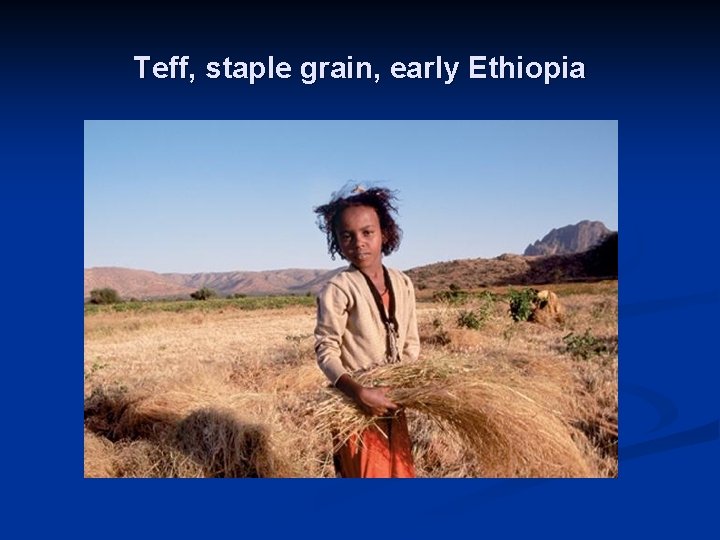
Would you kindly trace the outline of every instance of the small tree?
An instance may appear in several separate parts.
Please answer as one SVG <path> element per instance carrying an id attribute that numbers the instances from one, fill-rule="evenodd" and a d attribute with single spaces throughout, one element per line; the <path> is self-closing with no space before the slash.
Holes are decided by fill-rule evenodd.
<path id="1" fill-rule="evenodd" d="M 90 303 L 95 304 L 111 304 L 120 303 L 121 299 L 118 293 L 115 289 L 109 288 L 91 289 L 90 296 Z"/>
<path id="2" fill-rule="evenodd" d="M 191 298 L 198 300 L 205 300 L 216 297 L 217 293 L 214 290 L 207 287 L 202 287 L 202 288 L 190 294 Z"/>

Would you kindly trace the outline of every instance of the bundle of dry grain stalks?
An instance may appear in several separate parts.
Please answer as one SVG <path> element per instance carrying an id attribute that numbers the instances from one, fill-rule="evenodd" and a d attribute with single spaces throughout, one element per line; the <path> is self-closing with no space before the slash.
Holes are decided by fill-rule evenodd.
<path id="1" fill-rule="evenodd" d="M 409 364 L 390 365 L 376 368 L 358 376 L 358 380 L 365 385 L 390 386 L 390 396 L 395 402 L 428 418 L 439 430 L 440 436 L 453 438 L 476 463 L 475 469 L 484 477 L 589 477 L 598 475 L 585 452 L 586 439 L 572 425 L 574 405 L 563 383 L 568 378 L 552 368 L 537 371 L 529 375 L 508 363 L 474 361 L 470 363 L 467 358 L 446 357 Z M 330 437 L 333 433 L 341 444 L 353 434 L 358 435 L 373 422 L 373 418 L 362 414 L 351 402 L 336 390 L 328 388 L 315 401 L 316 428 Z"/>

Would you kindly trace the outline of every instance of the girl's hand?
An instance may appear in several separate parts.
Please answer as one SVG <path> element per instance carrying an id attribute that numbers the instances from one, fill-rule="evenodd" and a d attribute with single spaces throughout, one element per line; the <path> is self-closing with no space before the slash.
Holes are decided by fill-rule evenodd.
<path id="1" fill-rule="evenodd" d="M 400 407 L 387 397 L 387 392 L 391 389 L 388 387 L 366 387 L 359 384 L 355 381 L 347 374 L 343 374 L 336 383 L 336 387 L 342 391 L 352 399 L 361 409 L 365 413 L 372 416 L 386 416 L 398 410 Z"/>
<path id="2" fill-rule="evenodd" d="M 387 392 L 391 389 L 388 387 L 361 387 L 357 393 L 356 402 L 365 413 L 374 416 L 387 416 L 398 410 L 399 406 L 387 397 Z"/>

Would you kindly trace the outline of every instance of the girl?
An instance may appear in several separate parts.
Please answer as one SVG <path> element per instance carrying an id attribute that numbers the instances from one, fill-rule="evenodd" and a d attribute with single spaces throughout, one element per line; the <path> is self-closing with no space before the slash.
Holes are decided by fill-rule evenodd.
<path id="1" fill-rule="evenodd" d="M 419 354 L 419 341 L 416 317 L 414 288 L 409 278 L 402 272 L 384 267 L 381 258 L 399 248 L 401 231 L 391 214 L 396 213 L 394 193 L 385 188 L 363 188 L 358 186 L 346 196 L 336 194 L 330 202 L 315 209 L 320 229 L 326 233 L 329 253 L 333 259 L 337 253 L 351 265 L 334 276 L 319 293 L 318 300 L 315 349 L 319 367 L 333 384 L 348 396 L 367 414 L 376 416 L 378 427 L 368 428 L 359 438 L 351 438 L 335 455 L 336 469 L 342 477 L 415 477 L 405 415 L 387 395 L 388 388 L 362 386 L 353 379 L 352 373 L 381 364 L 416 360 Z"/>

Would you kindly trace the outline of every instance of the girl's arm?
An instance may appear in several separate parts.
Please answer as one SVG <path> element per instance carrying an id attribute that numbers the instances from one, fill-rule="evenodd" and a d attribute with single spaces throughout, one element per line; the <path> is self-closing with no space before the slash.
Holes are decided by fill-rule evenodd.
<path id="1" fill-rule="evenodd" d="M 340 377 L 347 372 L 341 361 L 341 349 L 342 337 L 347 324 L 348 311 L 352 306 L 352 299 L 338 287 L 332 284 L 328 284 L 320 292 L 317 298 L 317 317 L 315 331 L 315 349 L 318 366 L 334 385 Z"/>
<path id="2" fill-rule="evenodd" d="M 352 298 L 340 288 L 332 284 L 328 284 L 319 294 L 317 300 L 317 321 L 315 331 L 315 348 L 318 365 L 332 383 L 355 402 L 361 410 L 367 414 L 375 416 L 382 416 L 400 408 L 388 398 L 386 394 L 389 388 L 385 387 L 365 387 L 356 382 L 346 370 L 341 361 L 341 349 L 342 337 L 347 325 L 348 312 L 352 307 Z"/>

